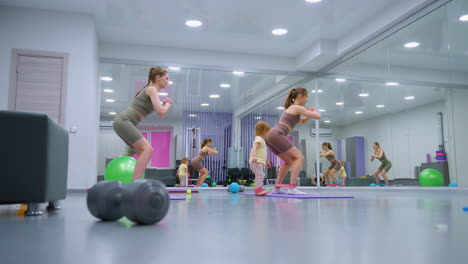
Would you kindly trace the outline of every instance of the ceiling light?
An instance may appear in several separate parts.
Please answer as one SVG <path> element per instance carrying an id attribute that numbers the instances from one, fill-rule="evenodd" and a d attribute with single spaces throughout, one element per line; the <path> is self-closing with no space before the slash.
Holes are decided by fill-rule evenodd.
<path id="1" fill-rule="evenodd" d="M 245 72 L 239 71 L 233 71 L 233 74 L 236 75 L 241 75 L 245 74 Z"/>
<path id="2" fill-rule="evenodd" d="M 107 114 L 112 115 L 116 115 L 118 113 L 114 112 L 110 112 Z"/>
<path id="3" fill-rule="evenodd" d="M 345 82 L 346 80 L 347 79 L 339 78 L 334 79 L 337 81 L 335 82 Z"/>
<path id="4" fill-rule="evenodd" d="M 104 76 L 100 78 L 102 81 L 112 81 L 113 80 L 112 77 Z"/>
<path id="5" fill-rule="evenodd" d="M 412 100 L 416 97 L 412 96 L 408 96 L 403 98 L 406 100 Z"/>
<path id="6" fill-rule="evenodd" d="M 197 115 L 195 114 L 189 114 L 189 117 L 197 117 Z"/>
<path id="7" fill-rule="evenodd" d="M 169 81 L 170 86 L 171 85 L 175 83 L 173 81 Z"/>
<path id="8" fill-rule="evenodd" d="M 306 2 L 311 3 L 318 3 L 322 1 L 323 0 L 305 0 Z"/>
<path id="9" fill-rule="evenodd" d="M 221 83 L 219 86 L 222 88 L 229 88 L 232 86 L 230 84 L 226 83 Z"/>
<path id="10" fill-rule="evenodd" d="M 198 20 L 188 20 L 184 23 L 188 26 L 191 27 L 200 27 L 202 24 L 202 22 Z"/>
<path id="11" fill-rule="evenodd" d="M 341 106 L 345 105 L 344 104 L 344 102 L 337 102 L 336 105 Z"/>
<path id="12" fill-rule="evenodd" d="M 386 85 L 389 86 L 396 86 L 400 84 L 396 82 L 395 82 L 387 82 Z"/>
<path id="13" fill-rule="evenodd" d="M 361 97 L 367 97 L 370 95 L 367 93 L 362 93 L 358 95 Z"/>
<path id="14" fill-rule="evenodd" d="M 463 15 L 459 17 L 459 21 L 464 22 L 468 22 L 468 14 L 464 14 L 466 15 Z"/>
<path id="15" fill-rule="evenodd" d="M 254 119 L 258 120 L 262 118 L 259 116 L 255 117 Z"/>
<path id="16" fill-rule="evenodd" d="M 326 112 L 326 110 L 324 109 L 320 109 L 317 111 L 322 112 Z"/>
<path id="17" fill-rule="evenodd" d="M 107 99 L 104 101 L 109 102 L 115 102 L 115 100 L 113 99 Z"/>
<path id="18" fill-rule="evenodd" d="M 356 110 L 355 114 L 359 115 L 364 113 L 361 111 L 357 111 Z"/>
<path id="19" fill-rule="evenodd" d="M 287 29 L 281 28 L 276 29 L 272 30 L 272 34 L 277 35 L 283 35 L 287 34 L 288 30 L 287 32 Z"/>
<path id="20" fill-rule="evenodd" d="M 168 96 L 168 93 L 166 92 L 158 92 L 158 95 L 163 96 Z"/>
<path id="21" fill-rule="evenodd" d="M 377 108 L 384 108 L 384 105 L 376 105 Z"/>
<path id="22" fill-rule="evenodd" d="M 200 105 L 203 107 L 209 106 L 209 104 L 207 103 L 201 103 Z"/>
<path id="23" fill-rule="evenodd" d="M 330 120 L 326 120 L 323 122 L 327 123 L 331 123 L 331 121 Z"/>
<path id="24" fill-rule="evenodd" d="M 408 48 L 412 48 L 417 47 L 421 44 L 417 42 L 410 42 L 405 44 L 404 43 L 404 47 Z"/>
<path id="25" fill-rule="evenodd" d="M 279 110 L 284 110 L 285 108 L 280 106 L 276 108 Z"/>
<path id="26" fill-rule="evenodd" d="M 211 94 L 213 95 L 209 95 L 209 97 L 215 99 L 220 97 L 220 95 L 216 94 Z"/>
<path id="27" fill-rule="evenodd" d="M 112 93 L 115 91 L 111 89 L 104 89 L 103 91 L 107 93 Z"/>
<path id="28" fill-rule="evenodd" d="M 171 66 L 167 67 L 171 70 L 176 71 L 178 71 L 182 68 L 179 67 Z"/>
<path id="29" fill-rule="evenodd" d="M 318 91 L 317 89 L 318 93 L 322 93 L 324 91 L 322 90 L 319 89 Z M 312 93 L 316 93 L 316 90 L 312 90 Z"/>

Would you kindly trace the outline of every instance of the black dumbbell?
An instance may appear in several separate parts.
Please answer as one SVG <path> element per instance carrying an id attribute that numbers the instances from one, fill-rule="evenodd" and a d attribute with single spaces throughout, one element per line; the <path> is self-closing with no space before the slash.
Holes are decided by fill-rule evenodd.
<path id="1" fill-rule="evenodd" d="M 107 181 L 99 182 L 89 190 L 87 198 L 87 205 L 91 214 L 96 217 L 105 221 L 115 221 L 125 216 L 131 220 L 140 224 L 154 224 L 164 218 L 168 211 L 169 207 L 169 196 L 164 184 L 157 180 L 143 180 L 139 181 L 135 181 L 125 186 L 121 182 L 115 181 Z"/>

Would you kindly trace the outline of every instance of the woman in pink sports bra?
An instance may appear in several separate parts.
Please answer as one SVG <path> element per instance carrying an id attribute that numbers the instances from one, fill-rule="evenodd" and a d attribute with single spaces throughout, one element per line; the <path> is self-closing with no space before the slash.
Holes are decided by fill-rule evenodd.
<path id="1" fill-rule="evenodd" d="M 303 155 L 299 151 L 289 140 L 287 136 L 294 128 L 297 123 L 305 124 L 310 119 L 320 119 L 320 113 L 316 112 L 313 107 L 305 108 L 304 106 L 308 101 L 308 91 L 304 88 L 301 87 L 292 89 L 287 96 L 284 107 L 285 109 L 278 124 L 268 132 L 266 139 L 266 144 L 272 152 L 286 163 L 280 168 L 277 178 L 277 184 L 272 192 L 273 193 L 279 193 L 295 195 L 306 194 L 296 189 L 296 184 L 304 159 Z M 288 192 L 281 190 L 281 185 L 286 173 L 291 169 L 291 177 Z M 301 114 L 306 117 L 301 118 Z"/>

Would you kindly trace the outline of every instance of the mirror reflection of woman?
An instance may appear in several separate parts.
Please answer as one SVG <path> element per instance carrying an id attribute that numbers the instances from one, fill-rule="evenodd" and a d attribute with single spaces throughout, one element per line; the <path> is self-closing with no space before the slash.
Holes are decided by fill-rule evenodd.
<path id="1" fill-rule="evenodd" d="M 386 186 L 390 185 L 388 179 L 386 175 L 392 166 L 392 163 L 386 157 L 384 150 L 380 148 L 380 144 L 378 142 L 374 142 L 373 145 L 374 152 L 371 157 L 371 162 L 373 162 L 376 158 L 381 161 L 381 166 L 376 170 L 374 174 L 376 182 L 377 185 Z M 381 175 L 384 180 L 385 184 L 381 184 L 379 174 Z"/>
<path id="2" fill-rule="evenodd" d="M 339 160 L 336 159 L 335 154 L 332 149 L 332 145 L 328 142 L 324 142 L 322 145 L 323 152 L 320 152 L 320 157 L 325 157 L 331 164 L 329 168 L 325 171 L 324 176 L 327 186 L 338 186 L 338 181 L 336 176 L 335 175 L 336 172 L 340 171 L 340 170 L 343 166 L 343 161 Z M 334 184 L 330 183 L 330 180 L 328 176 L 330 176 L 334 182 Z"/>
<path id="3" fill-rule="evenodd" d="M 209 173 L 209 172 L 204 166 L 202 162 L 204 161 L 207 156 L 215 154 L 219 154 L 216 148 L 211 148 L 212 140 L 209 138 L 203 140 L 200 151 L 198 155 L 192 159 L 190 163 L 193 168 L 199 172 L 199 176 L 198 178 L 196 187 L 200 187 L 205 181 Z"/>

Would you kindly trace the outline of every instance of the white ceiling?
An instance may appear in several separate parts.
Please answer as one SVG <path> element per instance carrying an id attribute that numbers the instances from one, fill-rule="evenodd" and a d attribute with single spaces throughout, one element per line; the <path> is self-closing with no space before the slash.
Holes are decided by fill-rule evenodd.
<path id="1" fill-rule="evenodd" d="M 286 56 L 296 58 L 298 70 L 312 70 L 318 68 L 373 34 L 403 16 L 435 0 L 362 0 L 358 2 L 346 0 L 323 0 L 319 3 L 308 3 L 303 0 L 240 0 L 236 1 L 208 0 L 181 0 L 163 1 L 141 0 L 104 0 L 100 1 L 90 0 L 75 1 L 67 0 L 0 0 L 0 4 L 5 5 L 84 13 L 94 16 L 100 41 L 112 42 L 217 51 L 274 56 Z M 186 27 L 184 23 L 186 19 L 199 19 L 205 24 L 197 30 Z M 277 38 L 271 34 L 271 30 L 278 27 L 288 28 L 289 34 Z"/>

